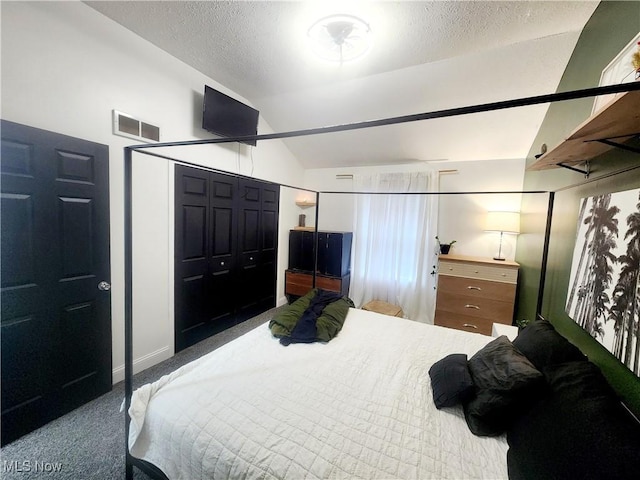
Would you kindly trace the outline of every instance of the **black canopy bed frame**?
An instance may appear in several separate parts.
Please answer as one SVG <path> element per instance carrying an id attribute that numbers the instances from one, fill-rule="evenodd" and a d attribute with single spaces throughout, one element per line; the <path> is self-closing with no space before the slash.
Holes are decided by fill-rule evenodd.
<path id="1" fill-rule="evenodd" d="M 132 165 L 134 152 L 152 156 L 163 160 L 185 164 L 237 177 L 244 176 L 226 171 L 205 167 L 165 155 L 149 151 L 157 148 L 189 146 L 279 139 L 339 132 L 469 114 L 591 97 L 601 95 L 640 90 L 640 82 L 631 83 L 578 90 L 456 108 L 390 118 L 302 130 L 228 138 L 168 142 L 151 144 L 132 145 L 124 148 L 124 223 L 125 301 L 125 424 L 126 478 L 133 479 L 133 464 L 152 476 L 159 478 L 167 478 L 156 466 L 132 456 L 129 451 L 130 417 L 128 413 L 133 392 L 133 328 L 132 233 L 133 229 L 132 216 Z M 535 191 L 469 192 L 419 192 L 403 193 L 399 195 L 447 195 L 470 194 L 548 194 L 548 204 L 541 263 L 541 269 L 536 308 L 536 317 L 542 318 L 543 293 L 548 259 L 555 191 L 540 190 Z M 314 193 L 316 197 L 315 224 L 317 230 L 321 194 L 372 194 L 369 192 L 345 191 L 340 192 L 328 191 L 319 191 L 283 184 L 277 185 Z M 613 146 L 640 153 L 637 149 L 618 143 L 611 139 L 602 139 L 597 141 Z M 559 166 L 588 175 L 589 172 L 565 165 L 559 164 Z M 618 171 L 593 180 L 622 173 Z M 313 271 L 313 286 L 317 277 Z M 639 167 L 632 167 L 624 170 L 632 170 Z"/>

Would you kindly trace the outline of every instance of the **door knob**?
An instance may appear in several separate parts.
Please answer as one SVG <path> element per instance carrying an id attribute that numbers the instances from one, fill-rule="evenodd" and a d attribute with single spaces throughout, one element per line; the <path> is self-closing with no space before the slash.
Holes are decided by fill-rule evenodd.
<path id="1" fill-rule="evenodd" d="M 98 285 L 98 287 L 97 288 L 102 291 L 109 291 L 111 288 L 111 284 L 105 281 L 101 281 Z"/>

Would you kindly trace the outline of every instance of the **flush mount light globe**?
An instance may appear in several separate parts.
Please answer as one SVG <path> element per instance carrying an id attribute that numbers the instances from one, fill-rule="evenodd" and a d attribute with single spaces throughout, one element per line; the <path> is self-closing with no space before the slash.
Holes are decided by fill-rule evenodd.
<path id="1" fill-rule="evenodd" d="M 311 47 L 315 54 L 326 60 L 341 63 L 352 61 L 362 57 L 369 51 L 372 45 L 372 38 L 370 26 L 361 19 L 351 15 L 341 14 L 324 17 L 313 24 L 307 32 Z"/>

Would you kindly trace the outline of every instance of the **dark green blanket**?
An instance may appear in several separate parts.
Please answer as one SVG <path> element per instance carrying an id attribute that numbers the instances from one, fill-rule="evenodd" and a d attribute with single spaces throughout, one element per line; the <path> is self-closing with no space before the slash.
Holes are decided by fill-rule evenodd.
<path id="1" fill-rule="evenodd" d="M 316 341 L 327 342 L 336 336 L 343 326 L 349 308 L 355 306 L 350 298 L 344 296 L 324 307 L 316 322 Z M 313 289 L 291 304 L 286 306 L 273 317 L 269 324 L 269 327 L 273 335 L 278 338 L 289 337 L 294 328 L 304 312 L 309 306 L 313 297 L 317 294 L 318 289 Z"/>

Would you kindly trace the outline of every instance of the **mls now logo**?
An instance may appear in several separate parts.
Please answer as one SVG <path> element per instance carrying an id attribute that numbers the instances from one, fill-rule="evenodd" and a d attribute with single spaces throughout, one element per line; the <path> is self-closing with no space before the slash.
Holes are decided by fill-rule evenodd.
<path id="1" fill-rule="evenodd" d="M 2 462 L 2 471 L 6 473 L 12 473 L 10 472 L 21 473 L 37 472 L 42 473 L 57 473 L 62 471 L 62 463 L 58 462 L 53 463 L 49 462 L 36 461 L 32 462 L 28 460 L 20 461 L 5 461 Z"/>

